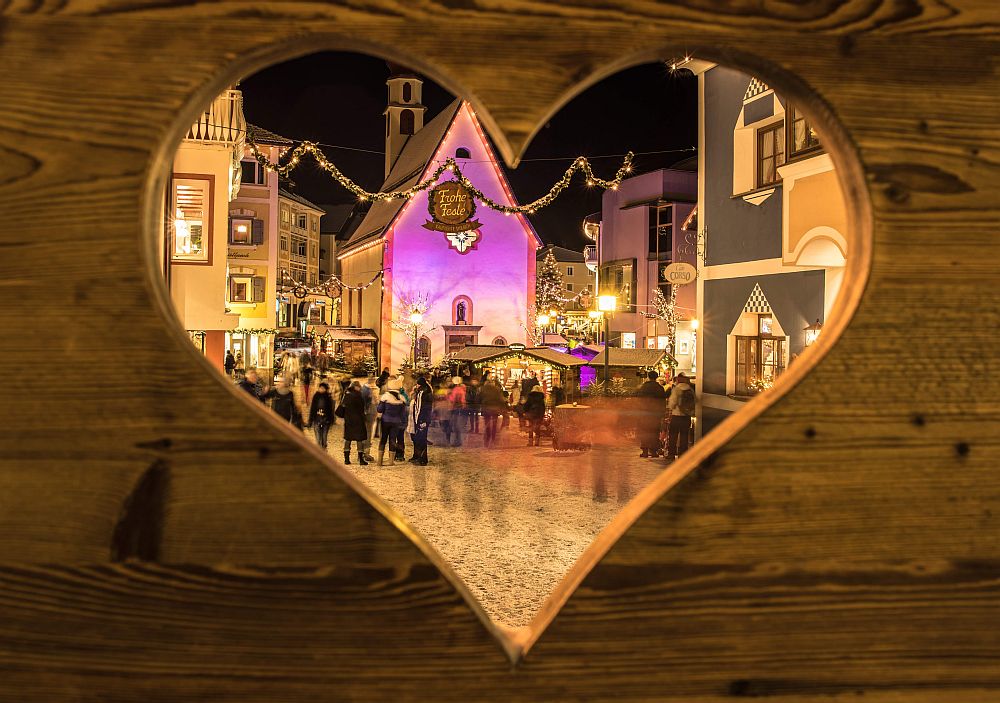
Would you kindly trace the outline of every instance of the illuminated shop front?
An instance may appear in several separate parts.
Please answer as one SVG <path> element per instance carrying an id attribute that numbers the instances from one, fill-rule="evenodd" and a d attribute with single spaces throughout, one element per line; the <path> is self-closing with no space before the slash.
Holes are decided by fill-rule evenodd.
<path id="1" fill-rule="evenodd" d="M 468 367 L 473 377 L 481 376 L 488 371 L 490 377 L 498 379 L 504 388 L 511 389 L 523 379 L 533 373 L 547 394 L 557 385 L 566 392 L 567 400 L 572 401 L 580 392 L 580 370 L 586 362 L 574 356 L 545 347 L 529 348 L 515 343 L 506 347 L 479 345 L 467 346 L 451 356 L 450 361 L 462 367 Z"/>

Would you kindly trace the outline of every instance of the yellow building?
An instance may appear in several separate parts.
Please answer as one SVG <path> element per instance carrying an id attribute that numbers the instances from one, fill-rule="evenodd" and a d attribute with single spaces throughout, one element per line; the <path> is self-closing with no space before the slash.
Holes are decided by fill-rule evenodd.
<path id="1" fill-rule="evenodd" d="M 278 289 L 279 207 L 278 201 L 279 179 L 277 174 L 262 167 L 248 147 L 241 162 L 241 185 L 238 197 L 229 203 L 227 264 L 227 306 L 231 312 L 239 314 L 238 327 L 226 334 L 226 348 L 234 354 L 240 367 L 258 369 L 264 378 L 268 378 L 273 365 L 273 350 L 276 321 L 276 298 Z M 292 141 L 251 124 L 248 128 L 259 151 L 272 163 L 277 163 L 285 150 L 294 145 Z"/>
<path id="2" fill-rule="evenodd" d="M 277 195 L 279 216 L 278 221 L 279 243 L 277 254 L 278 280 L 277 329 L 287 336 L 292 335 L 305 336 L 310 325 L 327 325 L 333 323 L 334 307 L 332 298 L 320 289 L 319 267 L 320 257 L 320 220 L 324 213 L 322 209 L 303 197 L 280 188 Z"/>

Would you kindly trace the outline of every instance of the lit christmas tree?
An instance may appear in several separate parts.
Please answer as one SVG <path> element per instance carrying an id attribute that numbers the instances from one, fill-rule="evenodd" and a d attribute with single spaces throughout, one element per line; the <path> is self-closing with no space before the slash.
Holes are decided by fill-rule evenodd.
<path id="1" fill-rule="evenodd" d="M 667 352 L 672 355 L 676 345 L 676 329 L 677 325 L 676 306 L 676 286 L 671 285 L 669 298 L 663 294 L 662 290 L 658 287 L 655 291 L 651 304 L 654 312 L 642 314 L 647 318 L 666 322 L 667 328 Z"/>
<path id="2" fill-rule="evenodd" d="M 543 312 L 554 310 L 558 312 L 563 310 L 563 295 L 564 287 L 563 278 L 551 249 L 550 248 L 536 274 L 536 304 L 538 311 Z"/>

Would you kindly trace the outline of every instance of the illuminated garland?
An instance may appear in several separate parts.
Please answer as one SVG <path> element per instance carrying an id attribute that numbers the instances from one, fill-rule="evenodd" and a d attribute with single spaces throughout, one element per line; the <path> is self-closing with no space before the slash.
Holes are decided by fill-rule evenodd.
<path id="1" fill-rule="evenodd" d="M 232 335 L 277 335 L 280 330 L 272 328 L 236 328 L 228 331 L 227 332 Z"/>
<path id="2" fill-rule="evenodd" d="M 345 283 L 335 274 L 329 276 L 325 281 L 314 286 L 310 286 L 294 278 L 288 273 L 282 273 L 281 287 L 286 288 L 285 280 L 290 281 L 292 285 L 286 287 L 298 297 L 303 299 L 306 294 L 325 294 L 337 299 L 329 291 L 330 286 L 356 291 L 365 290 L 375 284 L 383 275 L 385 271 L 378 271 L 367 283 L 356 285 L 350 285 Z"/>
<path id="3" fill-rule="evenodd" d="M 357 196 L 359 200 L 388 201 L 411 198 L 420 192 L 430 189 L 446 171 L 454 172 L 457 181 L 463 184 L 477 200 L 489 208 L 505 214 L 530 214 L 543 207 L 550 205 L 570 183 L 574 174 L 579 171 L 585 175 L 587 185 L 616 190 L 626 175 L 631 172 L 634 153 L 630 151 L 625 156 L 623 163 L 612 180 L 601 179 L 595 175 L 586 157 L 578 157 L 559 180 L 550 189 L 547 194 L 525 205 L 509 206 L 494 201 L 476 187 L 462 172 L 455 158 L 450 157 L 427 178 L 405 190 L 382 192 L 367 191 L 349 178 L 334 164 L 330 162 L 320 148 L 313 142 L 304 141 L 292 150 L 288 161 L 284 165 L 272 163 L 258 148 L 252 137 L 248 132 L 247 142 L 257 161 L 264 169 L 275 172 L 284 177 L 295 168 L 303 155 L 309 154 L 322 169 L 331 174 L 343 187 Z"/>

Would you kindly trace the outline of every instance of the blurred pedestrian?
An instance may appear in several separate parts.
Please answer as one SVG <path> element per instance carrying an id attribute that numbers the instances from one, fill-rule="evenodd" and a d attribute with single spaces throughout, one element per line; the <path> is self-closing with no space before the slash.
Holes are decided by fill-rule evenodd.
<path id="1" fill-rule="evenodd" d="M 545 414 L 545 397 L 544 392 L 539 385 L 533 385 L 523 406 L 523 413 L 528 424 L 528 446 L 540 446 L 540 439 L 541 427 Z"/>
<path id="2" fill-rule="evenodd" d="M 389 465 L 394 465 L 397 458 L 402 458 L 404 438 L 404 430 L 407 420 L 407 410 L 406 405 L 400 392 L 402 383 L 397 379 L 389 379 L 385 385 L 385 391 L 380 397 L 376 408 L 381 417 L 381 435 L 377 464 L 383 466 L 387 443 L 389 452 Z"/>
<path id="3" fill-rule="evenodd" d="M 265 399 L 271 400 L 271 408 L 277 415 L 290 423 L 297 428 L 301 430 L 303 424 L 301 413 L 292 391 L 287 382 L 283 379 L 278 382 L 276 387 L 267 392 Z"/>
<path id="4" fill-rule="evenodd" d="M 425 467 L 428 463 L 427 438 L 433 410 L 433 392 L 426 378 L 421 376 L 412 390 L 413 395 L 408 412 L 407 432 L 411 435 L 413 446 L 413 455 L 410 462 Z"/>
<path id="5" fill-rule="evenodd" d="M 349 385 L 337 410 L 337 415 L 344 419 L 344 463 L 350 465 L 351 442 L 356 443 L 358 460 L 359 464 L 368 465 L 364 446 L 369 440 L 365 401 L 362 395 L 362 385 L 356 380 Z"/>
<path id="6" fill-rule="evenodd" d="M 264 402 L 267 389 L 262 387 L 259 382 L 257 370 L 251 367 L 246 373 L 243 379 L 236 385 L 240 388 L 248 393 L 257 400 Z"/>
<path id="7" fill-rule="evenodd" d="M 304 393 L 304 399 L 307 404 L 310 400 L 310 387 L 314 373 L 314 369 L 310 361 L 306 358 L 300 368 L 300 376 Z"/>
<path id="8" fill-rule="evenodd" d="M 489 448 L 495 445 L 498 428 L 498 420 L 506 405 L 502 390 L 497 383 L 491 380 L 482 386 L 480 398 L 483 416 L 484 428 L 484 447 Z"/>
<path id="9" fill-rule="evenodd" d="M 234 356 L 231 350 L 227 350 L 225 357 L 224 366 L 225 371 L 228 377 L 234 374 L 236 364 Z"/>
<path id="10" fill-rule="evenodd" d="M 667 437 L 666 456 L 669 460 L 680 456 L 688 449 L 691 421 L 696 412 L 696 400 L 695 393 L 685 374 L 681 373 L 676 376 L 668 401 L 669 415 L 669 421 Z"/>
<path id="11" fill-rule="evenodd" d="M 327 440 L 329 429 L 335 416 L 334 411 L 333 399 L 329 391 L 329 385 L 325 382 L 320 382 L 316 392 L 312 399 L 307 423 L 313 428 L 318 445 L 326 451 L 328 444 Z"/>
<path id="12" fill-rule="evenodd" d="M 662 386 L 655 381 L 659 374 L 655 371 L 648 371 L 647 380 L 641 385 L 636 394 L 640 401 L 637 433 L 641 449 L 640 458 L 655 457 L 662 454 L 660 440 L 660 428 L 663 421 L 666 394 Z"/>
<path id="13" fill-rule="evenodd" d="M 455 447 L 462 447 L 462 428 L 466 407 L 466 386 L 464 385 L 462 377 L 457 376 L 452 379 L 453 385 L 448 394 L 448 400 L 451 406 L 450 420 L 451 428 L 451 445 Z"/>

